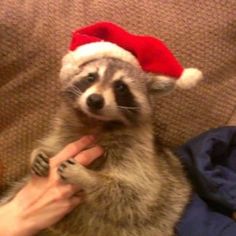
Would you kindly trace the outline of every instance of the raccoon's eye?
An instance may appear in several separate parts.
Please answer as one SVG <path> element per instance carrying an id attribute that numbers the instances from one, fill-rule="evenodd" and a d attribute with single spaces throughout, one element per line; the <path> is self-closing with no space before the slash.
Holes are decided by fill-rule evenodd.
<path id="1" fill-rule="evenodd" d="M 122 92 L 122 93 L 126 91 L 127 89 L 127 85 L 121 81 L 116 81 L 114 84 L 114 89 L 118 92 Z"/>
<path id="2" fill-rule="evenodd" d="M 95 82 L 98 77 L 98 74 L 96 73 L 89 73 L 86 78 L 88 82 L 92 83 Z"/>

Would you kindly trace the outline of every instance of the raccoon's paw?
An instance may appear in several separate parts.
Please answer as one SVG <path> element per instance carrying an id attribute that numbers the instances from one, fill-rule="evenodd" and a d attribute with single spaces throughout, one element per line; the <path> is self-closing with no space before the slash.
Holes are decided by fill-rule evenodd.
<path id="1" fill-rule="evenodd" d="M 34 158 L 32 163 L 31 166 L 31 173 L 39 176 L 44 177 L 48 176 L 49 172 L 49 158 L 46 154 L 42 152 L 38 152 Z"/>
<path id="2" fill-rule="evenodd" d="M 86 185 L 89 184 L 91 177 L 89 170 L 77 162 L 72 158 L 63 162 L 62 162 L 58 169 L 58 173 L 61 179 L 66 182 L 72 184 L 77 184 L 81 186 L 82 188 Z"/>
<path id="3" fill-rule="evenodd" d="M 57 171 L 61 179 L 66 181 L 67 180 L 71 177 L 72 173 L 76 171 L 75 168 L 76 170 L 76 161 L 72 158 L 69 159 L 61 163 L 60 166 L 59 166 Z"/>

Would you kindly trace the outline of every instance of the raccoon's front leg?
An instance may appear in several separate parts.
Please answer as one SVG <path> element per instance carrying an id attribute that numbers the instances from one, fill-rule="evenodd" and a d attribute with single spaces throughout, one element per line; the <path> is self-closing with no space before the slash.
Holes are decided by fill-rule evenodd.
<path id="1" fill-rule="evenodd" d="M 49 157 L 45 152 L 40 149 L 35 149 L 37 150 L 34 150 L 31 156 L 31 173 L 42 177 L 44 176 L 44 177 L 48 176 L 49 172 Z"/>
<path id="2" fill-rule="evenodd" d="M 63 149 L 63 145 L 57 141 L 58 139 L 56 135 L 49 135 L 48 137 L 40 141 L 40 144 L 38 148 L 34 149 L 32 153 L 31 154 L 31 159 L 30 157 L 31 163 L 31 173 L 40 176 L 44 176 L 44 177 L 48 176 L 49 172 L 49 167 L 50 169 L 49 163 L 49 159 L 54 156 L 61 150 Z"/>
<path id="3" fill-rule="evenodd" d="M 87 187 L 94 186 L 94 184 L 96 184 L 99 175 L 95 172 L 86 168 L 77 162 L 72 158 L 68 160 L 67 160 L 62 163 L 61 164 L 58 169 L 58 173 L 61 178 L 62 179 L 68 183 L 75 184 L 79 184 L 83 189 L 83 187 Z"/>

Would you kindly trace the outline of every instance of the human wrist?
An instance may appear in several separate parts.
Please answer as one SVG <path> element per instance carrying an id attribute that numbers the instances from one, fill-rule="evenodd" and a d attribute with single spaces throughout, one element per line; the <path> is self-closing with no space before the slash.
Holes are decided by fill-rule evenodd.
<path id="1" fill-rule="evenodd" d="M 39 230 L 33 225 L 35 224 L 33 224 L 26 219 L 18 219 L 18 221 L 16 223 L 17 227 L 15 228 L 17 228 L 13 233 L 11 236 L 32 236 L 39 232 Z"/>
<path id="2" fill-rule="evenodd" d="M 32 236 L 38 233 L 40 230 L 37 226 L 37 222 L 34 221 L 33 219 L 34 219 L 33 215 L 27 215 L 27 213 L 24 213 L 24 212 L 20 214 L 19 213 L 16 224 L 17 225 L 19 230 L 18 231 L 16 235 L 19 236 L 19 235 L 26 236 Z"/>
<path id="3" fill-rule="evenodd" d="M 30 221 L 23 212 L 13 199 L 12 201 L 3 206 L 1 213 L 0 212 L 1 219 L 5 219 L 2 224 L 2 229 L 4 233 L 4 235 L 13 236 L 32 236 L 36 234 L 39 230 L 37 230 L 33 222 Z M 0 236 L 1 234 L 1 228 L 0 230 Z"/>

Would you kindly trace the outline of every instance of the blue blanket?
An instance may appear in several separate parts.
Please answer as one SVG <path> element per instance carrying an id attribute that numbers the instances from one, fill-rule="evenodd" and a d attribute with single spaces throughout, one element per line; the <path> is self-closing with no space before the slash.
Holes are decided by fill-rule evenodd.
<path id="1" fill-rule="evenodd" d="M 177 235 L 182 236 L 236 236 L 236 222 L 231 217 L 233 211 L 236 211 L 236 127 L 222 127 L 224 128 L 213 129 L 191 140 L 179 148 L 177 152 L 187 169 L 190 177 L 196 189 L 191 201 L 181 221 L 176 228 Z"/>

